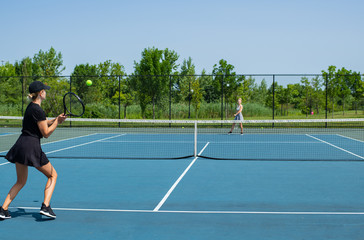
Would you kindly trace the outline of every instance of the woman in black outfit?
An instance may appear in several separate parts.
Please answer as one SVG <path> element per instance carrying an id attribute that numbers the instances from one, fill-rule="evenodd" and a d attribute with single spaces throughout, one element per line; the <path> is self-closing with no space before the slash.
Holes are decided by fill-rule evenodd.
<path id="1" fill-rule="evenodd" d="M 15 163 L 17 175 L 17 181 L 9 192 L 0 210 L 0 218 L 5 219 L 11 218 L 11 217 L 8 211 L 8 207 L 26 183 L 28 175 L 28 166 L 34 167 L 45 175 L 48 179 L 44 193 L 44 200 L 40 212 L 41 214 L 52 218 L 57 218 L 50 206 L 50 202 L 55 186 L 57 178 L 57 174 L 56 171 L 41 148 L 40 141 L 42 137 L 48 138 L 56 128 L 58 124 L 62 123 L 66 118 L 65 114 L 61 114 L 53 120 L 47 120 L 44 112 L 41 107 L 41 103 L 46 97 L 46 90 L 51 89 L 38 80 L 29 85 L 29 98 L 32 100 L 25 111 L 23 121 L 22 133 L 14 145 L 9 151 L 6 156 L 7 160 L 12 163 Z"/>

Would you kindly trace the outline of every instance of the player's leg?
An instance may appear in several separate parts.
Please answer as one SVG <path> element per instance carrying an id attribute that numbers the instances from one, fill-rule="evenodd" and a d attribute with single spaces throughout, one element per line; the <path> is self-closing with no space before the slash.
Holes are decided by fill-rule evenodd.
<path id="1" fill-rule="evenodd" d="M 56 218 L 56 216 L 52 210 L 50 206 L 50 202 L 56 184 L 57 178 L 58 176 L 56 171 L 50 162 L 45 165 L 41 167 L 37 168 L 37 169 L 45 175 L 48 179 L 44 192 L 44 199 L 40 212 L 42 214 L 49 217 Z"/>
<path id="2" fill-rule="evenodd" d="M 50 162 L 45 165 L 41 167 L 37 168 L 37 169 L 45 175 L 48 179 L 44 192 L 44 199 L 43 203 L 47 206 L 49 206 L 49 205 L 53 192 L 54 191 L 57 179 L 58 176 L 56 171 Z"/>
<path id="3" fill-rule="evenodd" d="M 242 123 L 240 123 L 241 133 L 242 135 L 243 133 L 243 127 Z"/>
<path id="4" fill-rule="evenodd" d="M 17 163 L 15 164 L 16 166 L 17 180 L 16 182 L 10 190 L 2 206 L 2 209 L 7 212 L 8 208 L 10 204 L 15 198 L 21 189 L 23 188 L 27 181 L 28 173 L 28 166 L 21 164 Z M 10 216 L 6 218 L 10 218 Z"/>
<path id="5" fill-rule="evenodd" d="M 229 134 L 232 133 L 233 130 L 235 126 L 235 123 L 233 123 L 230 131 Z"/>

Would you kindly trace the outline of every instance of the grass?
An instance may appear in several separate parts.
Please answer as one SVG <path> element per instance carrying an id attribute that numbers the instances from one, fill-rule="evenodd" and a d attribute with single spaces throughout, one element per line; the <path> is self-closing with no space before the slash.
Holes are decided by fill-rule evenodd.
<path id="1" fill-rule="evenodd" d="M 119 106 L 110 104 L 106 105 L 97 103 L 87 104 L 85 113 L 83 117 L 88 118 L 106 118 L 119 119 Z M 202 103 L 197 115 L 194 107 L 191 103 L 190 110 L 190 119 L 211 120 L 221 120 L 221 103 Z M 244 120 L 261 120 L 272 119 L 272 109 L 261 104 L 257 103 L 246 103 L 243 110 Z M 307 116 L 297 109 L 290 108 L 288 111 L 288 115 L 282 116 L 281 115 L 280 109 L 276 109 L 276 114 L 273 119 L 325 119 L 325 112 L 323 109 L 319 114 L 309 115 Z M 188 103 L 173 103 L 171 106 L 171 119 L 188 119 L 189 108 Z M 359 110 L 356 115 L 355 110 L 346 110 L 344 116 L 342 111 L 335 111 L 332 117 L 332 113 L 328 113 L 328 118 L 364 118 L 364 110 Z M 1 104 L 0 109 L 1 115 L 6 116 L 21 116 L 21 105 L 11 105 Z M 140 105 L 132 105 L 127 107 L 126 116 L 127 119 L 140 119 L 142 118 Z M 169 108 L 168 104 L 163 106 L 156 106 L 156 119 L 169 119 Z M 234 118 L 233 114 L 236 112 L 235 105 L 227 105 L 227 113 L 224 107 L 223 119 L 230 120 Z M 145 115 L 147 119 L 153 119 L 152 107 L 148 105 Z M 124 119 L 124 107 L 120 106 L 120 118 Z"/>

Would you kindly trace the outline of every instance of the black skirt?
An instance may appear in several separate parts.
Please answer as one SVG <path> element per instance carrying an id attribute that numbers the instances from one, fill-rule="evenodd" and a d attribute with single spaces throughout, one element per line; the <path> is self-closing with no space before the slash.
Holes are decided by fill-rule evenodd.
<path id="1" fill-rule="evenodd" d="M 40 143 L 40 139 L 36 137 L 24 135 L 21 135 L 16 142 L 12 148 L 10 149 L 5 158 L 12 163 L 18 163 L 29 166 L 36 167 L 40 167 L 45 165 L 50 162 L 43 151 L 42 151 Z"/>

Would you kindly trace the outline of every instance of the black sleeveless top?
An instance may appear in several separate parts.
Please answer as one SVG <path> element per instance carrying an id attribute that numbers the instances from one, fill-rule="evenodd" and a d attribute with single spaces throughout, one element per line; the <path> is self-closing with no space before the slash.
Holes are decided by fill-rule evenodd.
<path id="1" fill-rule="evenodd" d="M 24 114 L 22 131 L 23 135 L 31 136 L 41 138 L 43 137 L 41 133 L 37 124 L 38 121 L 41 121 L 46 120 L 46 116 L 44 111 L 43 110 L 39 105 L 32 102 L 27 106 L 25 113 Z"/>
<path id="2" fill-rule="evenodd" d="M 40 140 L 43 137 L 40 131 L 37 123 L 40 121 L 46 120 L 46 116 L 42 108 L 37 104 L 31 102 L 27 107 L 24 114 L 23 123 L 22 133 L 16 142 L 7 154 L 5 158 L 10 162 L 15 163 L 19 163 L 24 165 L 36 167 L 40 167 L 47 164 L 49 161 L 45 154 L 41 149 Z"/>

